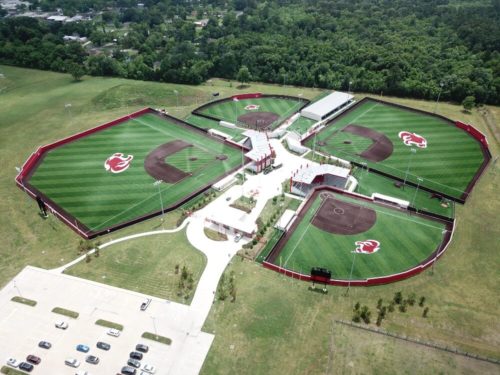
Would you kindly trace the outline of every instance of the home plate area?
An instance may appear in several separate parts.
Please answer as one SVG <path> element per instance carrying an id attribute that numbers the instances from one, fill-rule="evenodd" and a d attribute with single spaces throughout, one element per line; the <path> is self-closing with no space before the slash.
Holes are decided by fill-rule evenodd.
<path id="1" fill-rule="evenodd" d="M 318 210 L 310 222 L 318 228 L 324 231 L 336 234 L 347 235 L 352 235 L 362 233 L 367 231 L 375 224 L 377 216 L 374 210 L 354 204 L 341 201 L 334 199 L 329 193 L 321 193 L 320 197 L 324 200 Z"/>

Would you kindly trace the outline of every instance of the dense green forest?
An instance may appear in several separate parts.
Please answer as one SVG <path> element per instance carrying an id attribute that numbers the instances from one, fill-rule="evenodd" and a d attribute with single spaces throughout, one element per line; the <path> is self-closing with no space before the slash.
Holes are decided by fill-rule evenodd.
<path id="1" fill-rule="evenodd" d="M 74 71 L 76 66 L 81 66 L 87 74 L 121 76 L 135 79 L 198 84 L 213 76 L 231 79 L 248 80 L 347 90 L 351 81 L 351 90 L 430 99 L 435 99 L 441 89 L 443 99 L 461 101 L 467 96 L 474 96 L 478 103 L 500 103 L 500 0 L 283 0 L 241 0 L 227 1 L 143 0 L 144 6 L 137 6 L 138 1 L 124 0 L 109 1 L 103 0 L 41 0 L 32 2 L 30 9 L 49 11 L 61 8 L 69 16 L 84 12 L 92 12 L 92 20 L 69 23 L 55 23 L 24 17 L 3 17 L 0 21 L 0 63 L 58 71 Z M 76 35 L 88 37 L 93 44 L 83 47 L 79 42 L 63 42 L 63 35 Z M 204 27 L 196 27 L 194 21 L 207 17 L 209 23 Z"/>

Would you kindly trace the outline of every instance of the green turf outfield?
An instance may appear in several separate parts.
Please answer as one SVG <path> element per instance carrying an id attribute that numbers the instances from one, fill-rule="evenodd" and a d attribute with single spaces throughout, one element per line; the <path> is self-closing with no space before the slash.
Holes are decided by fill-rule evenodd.
<path id="1" fill-rule="evenodd" d="M 277 265 L 305 274 L 309 274 L 312 267 L 324 267 L 332 271 L 332 278 L 339 279 L 349 279 L 354 255 L 355 263 L 352 273 L 352 279 L 361 279 L 395 274 L 414 267 L 427 258 L 431 253 L 437 249 L 443 238 L 444 224 L 409 215 L 403 212 L 340 195 L 334 195 L 336 199 L 364 206 L 375 210 L 377 215 L 376 223 L 366 232 L 353 235 L 340 235 L 327 232 L 320 229 L 310 223 L 323 201 L 318 194 L 312 204 L 274 262 Z M 356 249 L 355 242 L 370 239 L 380 241 L 380 250 L 371 254 L 352 253 Z"/>
<path id="2" fill-rule="evenodd" d="M 371 167 L 400 178 L 404 179 L 408 169 L 408 180 L 417 183 L 418 178 L 422 178 L 421 184 L 434 190 L 459 198 L 478 170 L 484 159 L 479 143 L 465 132 L 447 123 L 440 118 L 395 107 L 373 101 L 367 100 L 342 117 L 332 123 L 316 136 L 316 141 L 325 141 L 326 145 L 317 148 L 322 151 L 349 160 L 360 162 L 365 162 Z M 387 159 L 377 163 L 368 161 L 356 155 L 364 150 L 371 144 L 370 140 L 348 133 L 339 131 L 350 124 L 354 124 L 366 127 L 384 134 L 390 139 L 394 147 L 393 153 Z M 417 151 L 413 154 L 410 147 L 405 145 L 398 136 L 400 131 L 408 131 L 417 133 L 427 139 L 427 148 L 412 147 Z M 309 147 L 313 147 L 314 137 L 305 142 Z M 347 139 L 352 144 L 344 144 Z"/>
<path id="3" fill-rule="evenodd" d="M 151 114 L 146 114 L 54 149 L 47 154 L 30 179 L 29 183 L 42 192 L 92 231 L 99 231 L 109 227 L 161 209 L 161 205 L 167 207 L 205 185 L 213 181 L 241 163 L 241 155 L 238 150 L 164 118 Z M 168 157 L 169 163 L 186 172 L 192 172 L 193 176 L 188 177 L 174 184 L 162 183 L 159 187 L 161 191 L 161 201 L 158 187 L 152 184 L 156 181 L 144 170 L 144 158 L 158 146 L 177 139 L 190 143 L 194 145 Z M 107 158 L 117 152 L 135 156 L 129 168 L 121 173 L 114 174 L 105 170 L 104 163 Z M 226 154 L 229 158 L 223 161 L 215 159 L 218 154 Z M 197 160 L 189 160 L 195 156 Z"/>
<path id="4" fill-rule="evenodd" d="M 260 97 L 262 98 L 243 99 L 236 101 L 230 100 L 222 102 L 217 102 L 210 106 L 206 107 L 201 110 L 201 113 L 223 120 L 233 123 L 235 123 L 238 117 L 250 112 L 270 112 L 278 114 L 280 118 L 278 122 L 283 120 L 298 111 L 304 103 L 303 101 L 293 99 L 272 97 Z M 251 111 L 245 109 L 245 107 L 252 104 L 259 106 L 259 109 Z"/>
<path id="5" fill-rule="evenodd" d="M 294 131 L 301 135 L 306 133 L 312 125 L 316 123 L 318 121 L 304 117 L 300 116 L 291 126 L 287 128 L 287 130 L 292 131 Z"/>
<path id="6" fill-rule="evenodd" d="M 187 122 L 199 128 L 204 129 L 214 129 L 218 131 L 222 132 L 232 137 L 232 141 L 238 142 L 246 137 L 241 134 L 246 130 L 235 128 L 229 128 L 220 126 L 218 122 L 214 120 L 208 119 L 204 117 L 194 115 L 190 115 L 184 120 Z"/>
<path id="7" fill-rule="evenodd" d="M 454 202 L 448 202 L 448 205 L 443 206 L 441 200 L 435 198 L 431 198 L 432 193 L 407 185 L 403 187 L 397 187 L 393 179 L 356 167 L 352 174 L 358 181 L 355 192 L 371 197 L 372 193 L 378 193 L 404 200 L 409 201 L 411 205 L 419 210 L 423 210 L 445 216 L 445 217 L 454 218 Z"/>

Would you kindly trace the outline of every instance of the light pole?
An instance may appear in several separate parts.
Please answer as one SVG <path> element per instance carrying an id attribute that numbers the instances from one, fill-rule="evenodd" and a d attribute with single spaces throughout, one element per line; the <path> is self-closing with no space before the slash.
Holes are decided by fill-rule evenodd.
<path id="1" fill-rule="evenodd" d="M 348 287 L 345 296 L 349 296 L 348 295 L 350 288 L 352 276 L 355 260 L 356 251 L 353 251 L 353 259 L 351 267 L 349 279 L 348 283 Z"/>
<path id="2" fill-rule="evenodd" d="M 153 185 L 158 187 L 158 192 L 160 199 L 161 209 L 162 215 L 161 219 L 162 225 L 163 223 L 163 219 L 164 211 L 162 197 L 161 193 L 160 186 L 163 181 L 160 179 L 161 180 L 156 180 L 153 184 Z"/>
<path id="3" fill-rule="evenodd" d="M 17 285 L 15 280 L 13 280 L 13 283 L 14 287 L 18 292 L 20 297 L 22 297 L 21 293 Z"/>
<path id="4" fill-rule="evenodd" d="M 348 91 L 349 95 L 351 91 L 351 86 L 353 82 L 351 81 L 349 81 L 349 86 Z"/>
<path id="5" fill-rule="evenodd" d="M 179 105 L 178 95 L 179 93 L 177 90 L 173 90 L 173 91 L 176 96 L 176 107 L 180 106 Z"/>
<path id="6" fill-rule="evenodd" d="M 412 204 L 413 207 L 415 207 L 415 201 L 418 191 L 420 184 L 423 180 L 422 178 L 418 177 L 417 180 L 417 187 L 413 197 Z"/>
<path id="7" fill-rule="evenodd" d="M 70 126 L 72 122 L 72 115 L 71 110 L 72 104 L 70 103 L 66 103 L 64 107 L 65 107 L 66 111 L 67 109 L 69 114 L 70 120 Z"/>
<path id="8" fill-rule="evenodd" d="M 434 113 L 436 113 L 440 97 L 444 84 L 443 82 L 440 82 L 439 87 L 440 85 L 439 93 L 438 91 L 438 96 L 436 102 L 435 108 L 434 109 Z"/>
<path id="9" fill-rule="evenodd" d="M 416 153 L 416 149 L 415 148 L 411 148 L 410 151 L 410 155 L 407 168 L 405 175 L 403 186 L 403 190 L 406 184 L 410 168 L 413 155 Z"/>

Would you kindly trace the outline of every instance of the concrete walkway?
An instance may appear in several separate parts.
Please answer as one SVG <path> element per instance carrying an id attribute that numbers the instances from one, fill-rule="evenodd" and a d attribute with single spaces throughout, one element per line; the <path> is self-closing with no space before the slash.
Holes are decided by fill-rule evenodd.
<path id="1" fill-rule="evenodd" d="M 228 235 L 228 241 L 213 241 L 204 234 L 205 219 L 213 215 L 216 216 L 225 210 L 237 210 L 228 206 L 243 194 L 248 197 L 252 196 L 256 201 L 256 205 L 249 215 L 239 211 L 239 215 L 247 215 L 246 219 L 254 223 L 260 215 L 266 203 L 275 196 L 282 193 L 282 183 L 291 176 L 292 172 L 304 165 L 314 163 L 288 152 L 279 140 L 273 139 L 269 140 L 276 153 L 275 164 L 282 164 L 281 168 L 277 169 L 266 175 L 246 175 L 247 179 L 243 185 L 233 186 L 216 199 L 184 221 L 180 227 L 174 229 L 153 231 L 128 236 L 108 242 L 100 246 L 100 250 L 121 242 L 146 236 L 154 235 L 169 234 L 186 229 L 187 238 L 192 245 L 206 255 L 207 263 L 199 282 L 191 304 L 187 306 L 183 305 L 178 307 L 179 311 L 176 315 L 182 310 L 184 318 L 183 326 L 187 337 L 181 343 L 181 347 L 176 350 L 176 357 L 167 374 L 194 374 L 198 373 L 207 353 L 203 350 L 198 350 L 201 342 L 211 345 L 211 339 L 202 332 L 203 325 L 214 302 L 217 286 L 221 276 L 229 263 L 237 252 L 248 240 L 242 239 L 236 243 L 233 236 Z M 62 274 L 64 270 L 84 260 L 86 255 L 83 255 L 69 263 L 49 271 L 53 274 Z M 171 304 L 170 310 L 178 304 Z M 88 253 L 93 254 L 95 248 Z"/>

